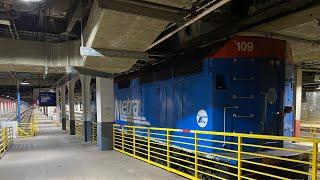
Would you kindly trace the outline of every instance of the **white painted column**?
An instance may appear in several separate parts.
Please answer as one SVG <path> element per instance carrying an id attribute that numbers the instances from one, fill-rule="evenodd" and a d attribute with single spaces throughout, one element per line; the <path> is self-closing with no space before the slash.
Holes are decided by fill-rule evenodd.
<path id="1" fill-rule="evenodd" d="M 56 89 L 56 114 L 55 119 L 56 123 L 60 123 L 61 121 L 60 116 L 61 118 L 60 112 L 61 114 L 60 109 L 60 90 L 58 86 Z"/>
<path id="2" fill-rule="evenodd" d="M 80 75 L 80 77 L 82 88 L 82 112 L 83 118 L 82 116 L 83 122 L 82 135 L 82 139 L 84 142 L 93 140 L 92 139 L 91 135 L 92 130 L 91 123 L 91 89 L 90 87 L 91 77 L 86 75 Z"/>
<path id="3" fill-rule="evenodd" d="M 5 100 L 4 107 L 5 111 L 4 109 L 5 114 L 8 114 L 8 102 L 6 101 Z"/>
<path id="4" fill-rule="evenodd" d="M 1 101 L 0 104 L 0 115 L 3 116 L 4 114 L 4 108 L 3 101 Z"/>
<path id="5" fill-rule="evenodd" d="M 75 135 L 75 115 L 74 98 L 75 81 L 76 80 L 71 80 L 70 82 L 69 80 L 67 87 L 68 85 L 68 94 L 69 114 L 70 130 L 70 135 Z"/>
<path id="6" fill-rule="evenodd" d="M 64 86 L 61 86 L 61 116 L 62 130 L 66 130 L 66 85 L 62 85 Z"/>
<path id="7" fill-rule="evenodd" d="M 96 100 L 97 106 L 96 104 L 97 110 L 97 131 L 98 129 L 97 136 L 98 146 L 99 150 L 112 150 L 112 130 L 115 119 L 115 115 L 114 111 L 115 107 L 114 102 L 114 79 L 100 78 L 96 77 Z"/>

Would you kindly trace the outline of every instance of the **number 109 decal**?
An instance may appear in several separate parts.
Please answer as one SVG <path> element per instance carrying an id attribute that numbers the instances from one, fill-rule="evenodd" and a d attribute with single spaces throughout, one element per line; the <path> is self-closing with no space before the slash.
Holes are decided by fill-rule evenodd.
<path id="1" fill-rule="evenodd" d="M 236 46 L 237 46 L 237 50 L 240 52 L 252 52 L 254 50 L 254 46 L 253 42 L 247 42 L 243 41 L 241 42 L 235 42 Z"/>

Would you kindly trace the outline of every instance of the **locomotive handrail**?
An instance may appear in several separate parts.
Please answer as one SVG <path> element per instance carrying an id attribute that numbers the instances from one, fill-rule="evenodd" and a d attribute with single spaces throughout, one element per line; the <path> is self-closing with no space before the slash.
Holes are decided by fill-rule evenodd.
<path id="1" fill-rule="evenodd" d="M 278 179 L 290 179 L 294 178 L 303 179 L 307 178 L 315 180 L 320 176 L 318 173 L 320 166 L 318 161 L 320 140 L 312 138 L 301 138 L 267 135 L 221 132 L 216 132 L 196 130 L 178 129 L 147 127 L 121 125 L 115 124 L 113 127 L 113 149 L 120 152 L 190 179 L 202 179 L 206 177 L 217 179 L 263 179 L 267 178 Z M 299 142 L 310 144 L 309 148 L 294 144 Z M 223 141 L 225 135 L 227 142 Z M 286 146 L 280 145 L 286 143 Z"/>

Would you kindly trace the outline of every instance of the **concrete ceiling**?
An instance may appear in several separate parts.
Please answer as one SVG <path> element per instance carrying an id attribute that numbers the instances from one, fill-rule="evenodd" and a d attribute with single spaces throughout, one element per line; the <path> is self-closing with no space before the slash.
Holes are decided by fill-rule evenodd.
<path id="1" fill-rule="evenodd" d="M 118 10 L 104 8 L 98 1 L 95 1 L 92 8 L 88 22 L 84 32 L 86 42 L 85 45 L 87 47 L 103 49 L 119 50 L 141 52 L 145 52 L 150 44 L 154 41 L 168 24 L 169 21 L 139 15 Z M 138 59 L 119 57 L 87 57 L 85 60 L 85 64 L 86 68 L 113 73 L 117 73 L 129 70 L 134 65 Z"/>
<path id="2" fill-rule="evenodd" d="M 268 36 L 281 39 L 287 40 L 291 45 L 292 50 L 293 54 L 294 62 L 299 63 L 307 62 L 312 61 L 320 61 L 320 5 L 318 5 L 292 14 L 261 25 L 255 27 L 249 30 L 249 33 L 254 34 Z"/>
<path id="3" fill-rule="evenodd" d="M 155 3 L 163 4 L 165 5 L 177 7 L 182 8 L 187 8 L 189 7 L 191 3 L 189 3 L 193 1 L 190 0 L 145 0 L 147 1 Z"/>

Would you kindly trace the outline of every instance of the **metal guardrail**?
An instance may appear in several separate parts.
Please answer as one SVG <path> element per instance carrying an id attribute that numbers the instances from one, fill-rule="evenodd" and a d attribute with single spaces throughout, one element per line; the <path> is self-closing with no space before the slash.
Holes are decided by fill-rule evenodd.
<path id="1" fill-rule="evenodd" d="M 92 142 L 97 142 L 97 123 L 93 122 L 91 122 L 91 126 L 92 130 L 91 132 Z"/>
<path id="2" fill-rule="evenodd" d="M 0 158 L 2 158 L 6 152 L 10 147 L 12 144 L 13 146 L 13 132 L 12 127 L 8 127 L 6 128 L 0 129 Z"/>
<path id="3" fill-rule="evenodd" d="M 320 129 L 319 127 L 315 127 L 309 126 L 311 127 L 301 127 L 301 137 L 316 138 L 320 138 Z"/>
<path id="4" fill-rule="evenodd" d="M 83 125 L 81 120 L 76 120 L 75 123 L 75 135 L 80 138 L 82 138 L 82 127 Z"/>
<path id="5" fill-rule="evenodd" d="M 316 138 L 320 138 L 320 124 L 319 126 L 320 121 L 301 121 L 301 129 L 300 127 L 301 132 L 301 136 L 304 137 Z"/>
<path id="6" fill-rule="evenodd" d="M 308 138 L 295 138 L 279 136 L 274 136 L 250 134 L 230 133 L 189 130 L 158 128 L 146 127 L 113 125 L 113 149 L 122 153 L 190 179 L 281 179 L 285 180 L 290 179 L 308 179 L 317 180 L 319 176 L 318 171 L 320 166 L 318 160 L 319 155 L 318 151 L 320 140 Z M 293 145 L 292 142 L 299 142 L 310 143 L 312 147 L 308 149 L 301 149 L 301 146 Z M 280 145 L 274 145 L 278 143 L 289 143 L 288 147 Z"/>
<path id="7" fill-rule="evenodd" d="M 19 123 L 18 126 L 18 137 L 31 137 L 35 136 L 38 132 L 39 130 L 39 126 L 38 121 L 35 120 L 34 116 L 33 112 L 30 118 L 30 122 L 26 123 Z"/>

